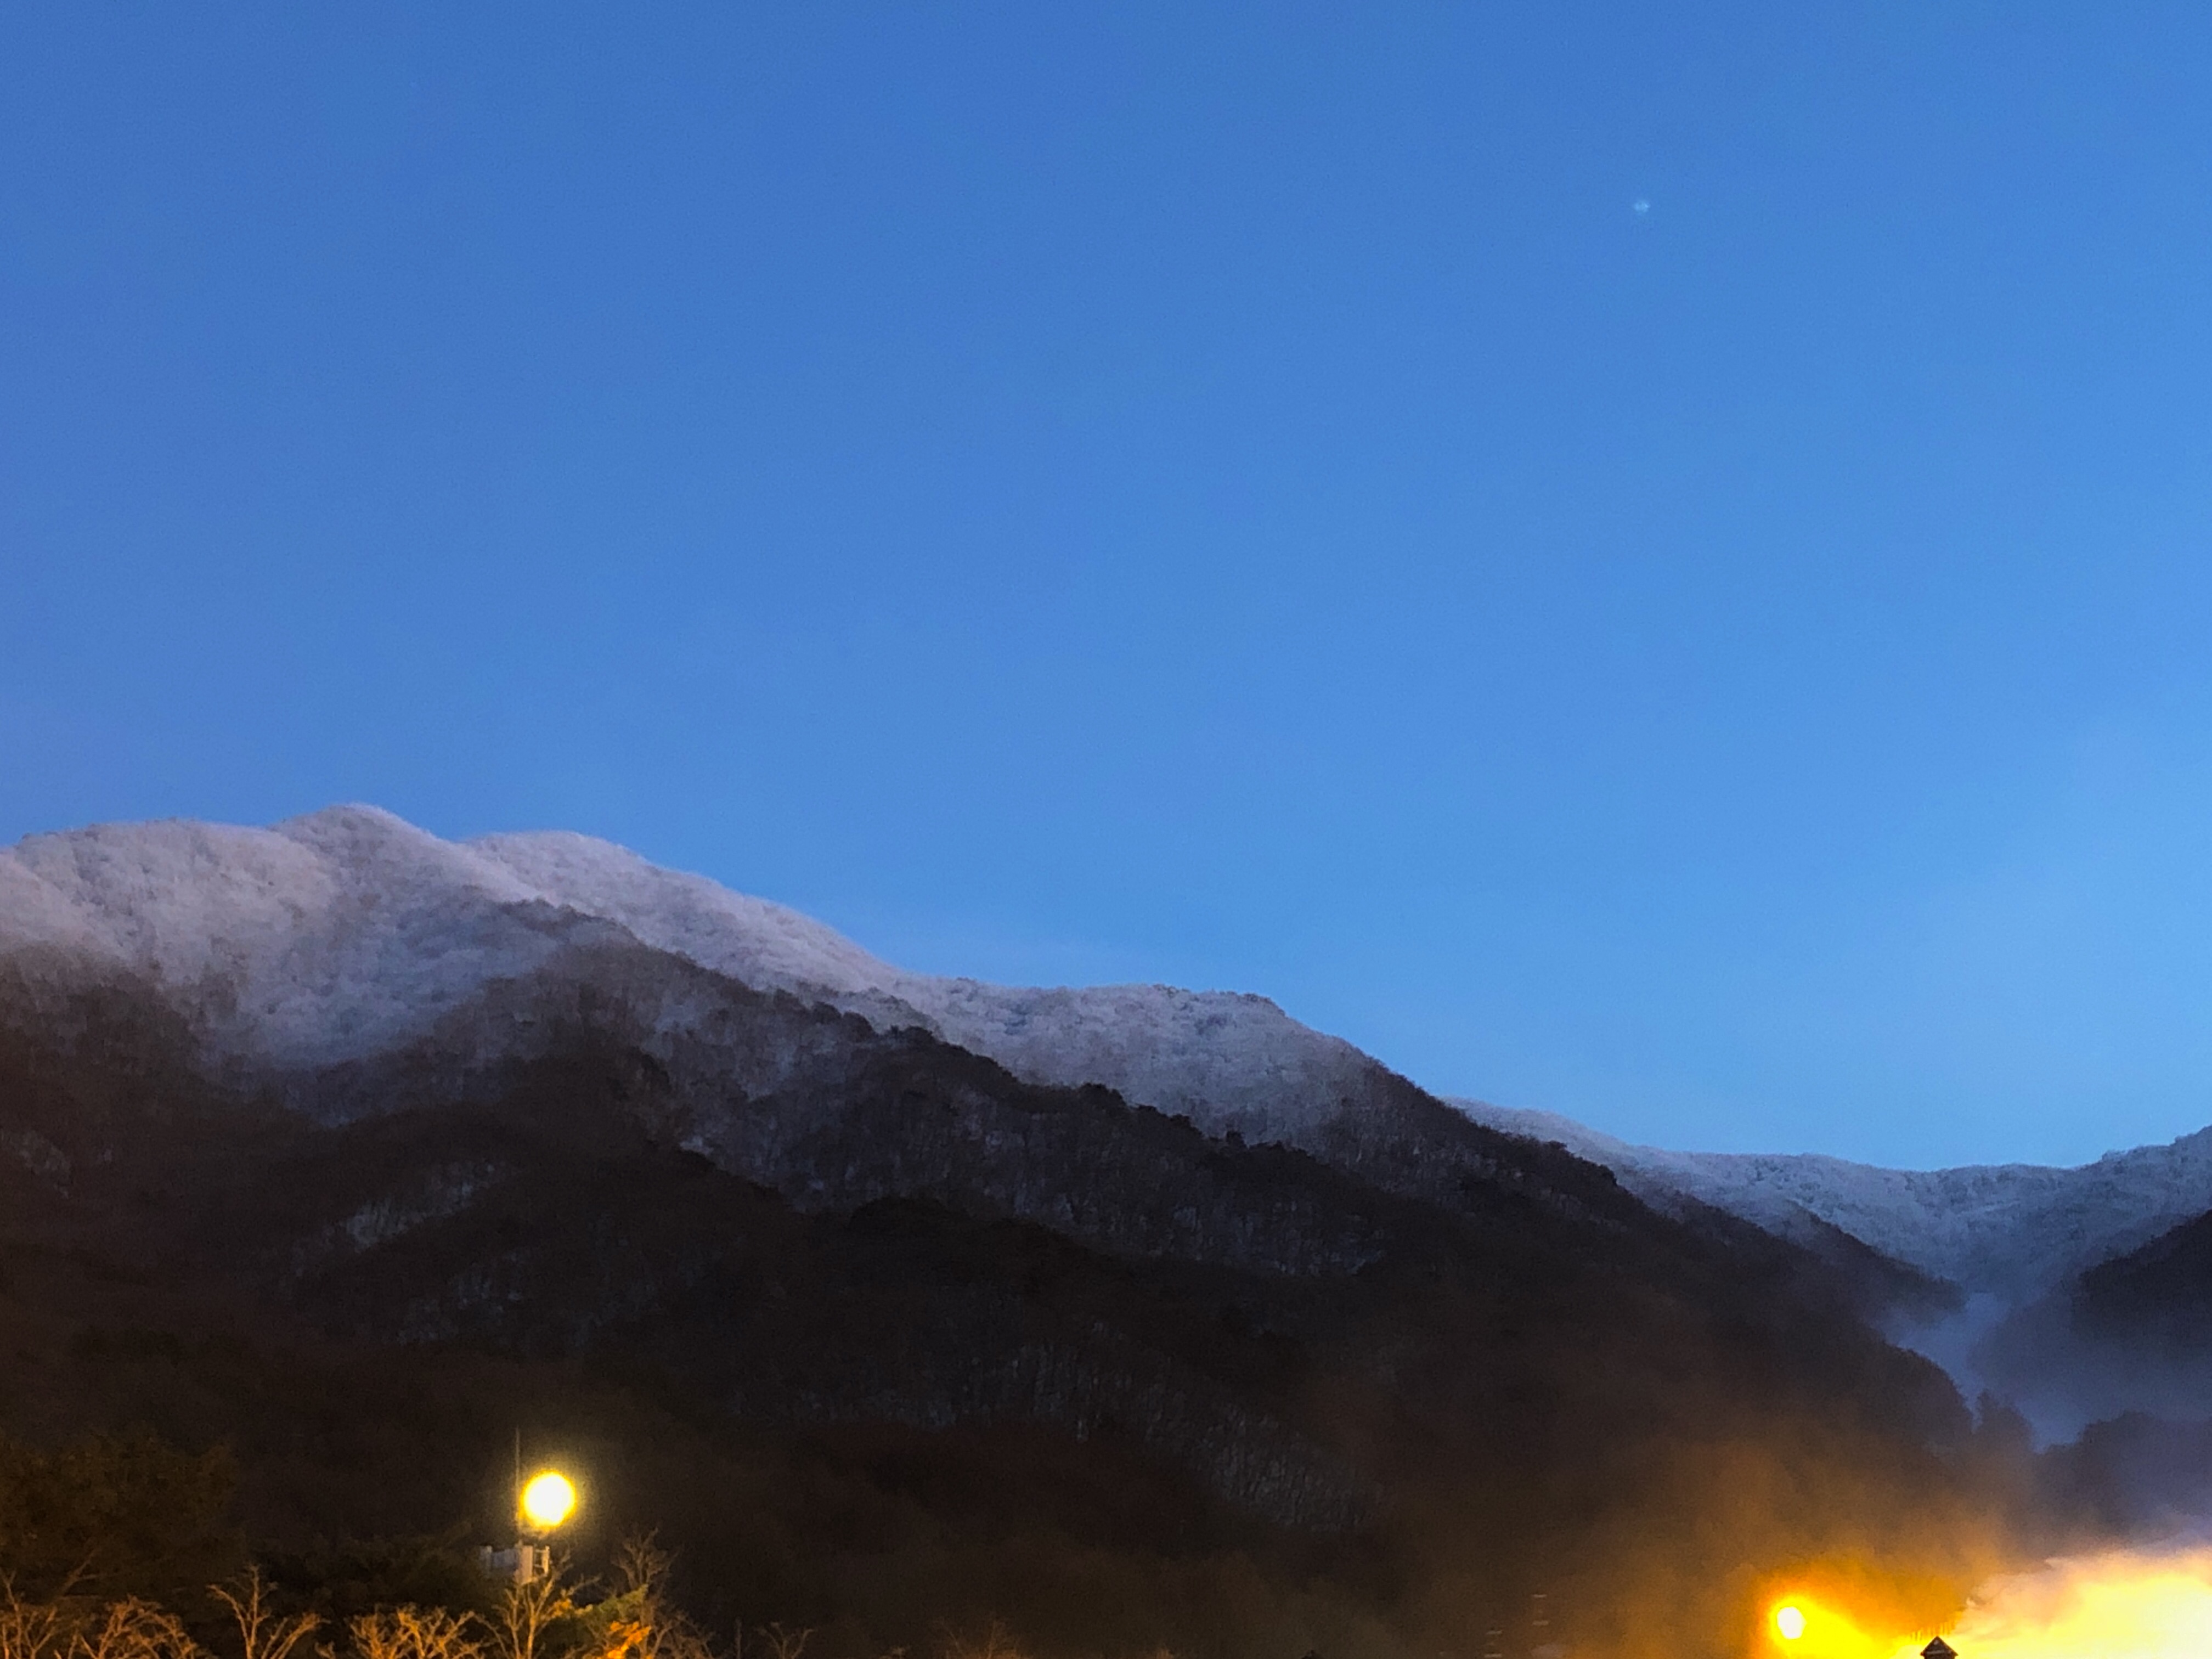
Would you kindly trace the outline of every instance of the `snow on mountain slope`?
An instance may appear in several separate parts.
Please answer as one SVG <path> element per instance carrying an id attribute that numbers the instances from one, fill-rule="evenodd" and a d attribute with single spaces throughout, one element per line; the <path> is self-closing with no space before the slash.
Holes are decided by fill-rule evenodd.
<path id="1" fill-rule="evenodd" d="M 217 1056 L 252 1054 L 289 1066 L 359 1057 L 416 1031 L 491 978 L 523 973 L 545 959 L 580 918 L 563 918 L 505 871 L 375 811 L 341 808 L 263 831 L 180 822 L 109 826 L 27 838 L 0 858 L 0 952 L 43 945 L 147 975 L 191 1022 Z"/>
<path id="2" fill-rule="evenodd" d="M 623 924 L 644 944 L 675 952 L 747 983 L 822 995 L 880 1023 L 914 1023 L 998 1061 L 1029 1081 L 1065 1085 L 1103 1082 L 1133 1100 L 1255 1135 L 1291 1134 L 1358 1091 L 1376 1063 L 1348 1043 L 1298 1024 L 1263 996 L 1133 985 L 1077 988 L 1022 988 L 913 974 L 892 967 L 799 912 L 727 890 L 702 878 L 661 870 L 623 849 L 570 833 L 487 836 L 469 849 L 510 871 L 553 902 Z"/>
<path id="3" fill-rule="evenodd" d="M 450 844 L 374 808 L 347 805 L 258 830 L 174 821 L 108 826 L 28 838 L 0 855 L 0 957 L 39 950 L 144 975 L 191 1021 L 215 1056 L 307 1067 L 362 1058 L 418 1035 L 489 981 L 530 974 L 564 946 L 621 933 L 750 985 L 836 1004 L 884 1026 L 917 1024 L 994 1059 L 1031 1082 L 1106 1084 L 1137 1101 L 1257 1136 L 1295 1138 L 1368 1086 L 1380 1067 L 1350 1045 L 1299 1025 L 1264 998 L 1150 986 L 1028 990 L 905 973 L 796 911 L 656 866 L 621 848 L 572 834 L 508 835 Z"/>
<path id="4" fill-rule="evenodd" d="M 33 836 L 0 854 L 0 957 L 29 952 L 112 966 L 149 977 L 193 1024 L 214 1056 L 307 1068 L 366 1057 L 416 1036 L 493 981 L 526 976 L 569 945 L 630 938 L 762 989 L 781 989 L 860 1013 L 881 1028 L 916 1024 L 995 1059 L 1030 1082 L 1103 1085 L 1209 1127 L 1295 1142 L 1372 1090 L 1382 1068 L 1351 1045 L 1297 1024 L 1262 997 L 1148 986 L 1039 990 L 907 973 L 796 911 L 653 865 L 621 848 L 568 833 L 507 835 L 451 844 L 371 807 L 337 807 L 262 830 L 172 821 Z M 1663 1205 L 1685 1194 L 1786 1234 L 1813 1215 L 1913 1267 L 2012 1304 L 2212 1207 L 2212 1131 L 2066 1170 L 2014 1165 L 1923 1172 L 1881 1170 L 1820 1157 L 1698 1154 L 1632 1146 L 1560 1118 L 1459 1102 L 1479 1121 L 1552 1140 L 1612 1168 L 1630 1189 Z"/>
<path id="5" fill-rule="evenodd" d="M 1679 1152 L 1631 1145 L 1559 1116 L 1462 1100 L 1453 1103 L 1492 1127 L 1560 1142 L 1579 1155 L 1604 1164 L 1637 1194 L 1660 1205 L 1684 1194 L 1786 1235 L 1807 1214 L 1829 1223 L 1891 1256 L 1972 1291 L 2014 1304 L 2045 1291 L 2075 1271 L 2136 1248 L 2173 1226 L 2212 1210 L 2212 1128 L 2160 1146 L 2116 1152 L 2074 1170 L 2027 1165 L 1972 1166 L 1931 1171 L 1887 1170 L 1822 1156 Z"/>

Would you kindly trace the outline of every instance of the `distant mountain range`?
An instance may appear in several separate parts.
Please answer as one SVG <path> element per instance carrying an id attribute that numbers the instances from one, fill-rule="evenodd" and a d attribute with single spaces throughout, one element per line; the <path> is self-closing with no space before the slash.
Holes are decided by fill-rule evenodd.
<path id="1" fill-rule="evenodd" d="M 2021 1487 L 2020 1449 L 1886 1333 L 2019 1400 L 2049 1429 L 2140 1406 L 2197 1415 L 2212 1152 L 2199 1137 L 2069 1170 L 1881 1171 L 1818 1158 L 1727 1158 L 1632 1148 L 1563 1121 L 1436 1097 L 1259 996 L 1145 987 L 1026 990 L 904 973 L 797 913 L 565 833 L 445 842 L 374 808 L 343 807 L 262 830 L 170 821 L 31 837 L 0 855 L 0 1294 L 33 1336 L 0 1356 L 0 1421 L 34 1433 L 137 1415 L 240 1448 L 253 1525 L 301 1536 L 434 1527 L 494 1490 L 453 1474 L 523 1391 L 556 1432 L 660 1462 L 653 1516 L 685 1515 L 725 1614 L 849 1620 L 878 1644 L 920 1638 L 948 1598 L 1049 1624 L 1136 1574 L 1147 1591 L 1109 1596 L 1127 1638 L 1241 1650 L 1434 1652 L 1543 1588 L 1626 1654 L 1634 1629 L 1724 1626 L 1749 1559 L 1915 1548 L 1953 1501 L 1983 1540 Z M 378 1508 L 301 1449 L 307 1425 L 343 1419 L 410 1468 Z M 711 1468 L 752 1493 L 743 1518 L 699 1482 Z M 1018 1592 L 999 1571 L 1014 1534 L 1038 1565 Z M 1238 1595 L 1235 1636 L 1199 1628 Z M 1180 1559 L 1181 1591 L 1134 1562 Z M 1781 1498 L 1809 1484 L 1832 1495 L 1813 1511 Z"/>
<path id="2" fill-rule="evenodd" d="M 2164 1145 L 2112 1153 L 2089 1165 L 2069 1169 L 2023 1164 L 1971 1166 L 1929 1171 L 1890 1170 L 1819 1155 L 1698 1153 L 1633 1146 L 1554 1115 L 1460 1100 L 1453 1103 L 1493 1127 L 1556 1142 L 1613 1170 L 1632 1191 L 1662 1205 L 1690 1197 L 1788 1237 L 1802 1233 L 1809 1220 L 1840 1229 L 1885 1255 L 1968 1292 L 2024 1301 L 2212 1210 L 2212 1129 Z"/>
<path id="3" fill-rule="evenodd" d="M 2115 1152 L 2076 1169 L 2014 1164 L 1918 1171 L 1888 1170 L 1818 1155 L 1698 1154 L 1632 1146 L 1559 1116 L 1461 1099 L 1454 1103 L 1480 1122 L 1559 1144 L 1613 1170 L 1626 1188 L 1663 1210 L 1706 1204 L 1815 1248 L 1832 1229 L 1956 1293 L 1931 1297 L 1923 1287 L 1905 1287 L 1881 1320 L 1889 1335 L 1940 1360 L 1970 1391 L 1989 1387 L 2023 1409 L 2049 1437 L 2069 1437 L 2089 1422 L 2136 1410 L 2188 1418 L 2212 1415 L 2212 1372 L 2200 1345 L 2181 1341 L 2169 1309 L 2212 1295 L 2212 1261 L 2185 1247 L 2212 1227 L 2212 1129 L 2162 1145 Z M 2144 1284 L 2154 1263 L 2160 1294 L 2115 1300 L 2114 1286 Z"/>

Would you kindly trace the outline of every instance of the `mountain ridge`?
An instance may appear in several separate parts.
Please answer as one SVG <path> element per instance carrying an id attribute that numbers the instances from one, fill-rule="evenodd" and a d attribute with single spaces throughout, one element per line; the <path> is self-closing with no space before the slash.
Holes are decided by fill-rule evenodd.
<path id="1" fill-rule="evenodd" d="M 34 836 L 0 853 L 0 957 L 34 979 L 117 975 L 142 983 L 197 1036 L 214 1074 L 270 1082 L 334 1121 L 369 1110 L 392 1080 L 391 1060 L 434 1036 L 472 1064 L 528 1049 L 526 1004 L 510 988 L 652 951 L 754 990 L 836 1009 L 885 1034 L 907 1029 L 982 1055 L 1034 1087 L 1103 1087 L 1214 1134 L 1285 1145 L 1352 1164 L 1380 1155 L 1419 1090 L 1346 1042 L 1302 1025 L 1263 996 L 1151 985 L 1023 988 L 907 972 L 800 913 L 569 831 L 504 834 L 449 843 L 375 807 L 341 805 L 260 830 L 171 820 Z M 1661 1212 L 1706 1227 L 1724 1214 L 1808 1251 L 1856 1285 L 1892 1338 L 1940 1360 L 1970 1395 L 1994 1378 L 2022 1400 L 2050 1394 L 2061 1344 L 2025 1340 L 2019 1330 L 2047 1328 L 2071 1279 L 2212 1212 L 2212 1130 L 2069 1170 L 2008 1164 L 1921 1172 L 1885 1170 L 1814 1154 L 1713 1154 L 1639 1147 L 1551 1115 L 1459 1099 L 1454 1109 L 1490 1131 L 1562 1146 Z M 714 998 L 664 974 L 623 1019 L 656 1064 L 771 1085 L 805 1056 L 714 1045 Z M 52 1152 L 13 1131 L 0 1154 L 51 1170 Z M 1414 1153 L 1387 1153 L 1392 1182 L 1425 1180 Z M 642 983 L 617 973 L 598 990 L 613 1009 Z M 2015 1327 L 1993 1362 L 1991 1332 Z"/>
<path id="2" fill-rule="evenodd" d="M 1027 1081 L 1060 1087 L 1096 1083 L 1217 1132 L 1312 1146 L 1328 1120 L 1387 1088 L 1388 1068 L 1342 1040 L 1303 1025 L 1262 996 L 1150 985 L 1021 988 L 904 971 L 800 912 L 651 863 L 612 844 L 564 831 L 496 835 L 447 843 L 375 807 L 341 805 L 258 830 L 171 820 L 33 836 L 0 854 L 0 954 L 39 946 L 147 975 L 219 1054 L 309 1068 L 357 1059 L 416 1036 L 494 979 L 527 974 L 562 951 L 625 936 L 752 986 L 824 1001 L 890 1030 L 908 1024 L 993 1058 Z M 2212 1209 L 2212 1129 L 2066 1170 L 2023 1164 L 1896 1171 L 1814 1154 L 1697 1153 L 1632 1146 L 1562 1117 L 1462 1098 L 1453 1104 L 1492 1127 L 1559 1143 L 1604 1166 L 1649 1201 L 1698 1201 L 1791 1237 L 1813 1217 L 1921 1273 L 2018 1304 Z"/>

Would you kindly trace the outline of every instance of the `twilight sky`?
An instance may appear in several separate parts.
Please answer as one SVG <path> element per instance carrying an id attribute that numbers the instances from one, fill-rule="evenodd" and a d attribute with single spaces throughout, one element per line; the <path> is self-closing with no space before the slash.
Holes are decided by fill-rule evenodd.
<path id="1" fill-rule="evenodd" d="M 908 966 L 1024 981 L 1140 979 L 1259 990 L 1425 1082 L 1679 1146 L 1826 1151 L 1894 1163 L 2079 1159 L 2212 1122 L 2212 9 L 2191 3 L 1587 3 L 1587 0 L 1109 4 L 324 5 L 77 5 L 0 11 L 0 836 L 163 814 L 262 823 L 343 799 L 376 801 L 441 834 L 569 826 L 801 907 Z"/>

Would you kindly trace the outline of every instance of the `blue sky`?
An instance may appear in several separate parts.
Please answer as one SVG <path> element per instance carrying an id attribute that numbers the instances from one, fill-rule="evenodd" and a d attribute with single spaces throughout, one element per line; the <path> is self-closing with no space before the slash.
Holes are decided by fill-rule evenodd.
<path id="1" fill-rule="evenodd" d="M 1022 981 L 1159 980 L 1261 990 L 1437 1088 L 1555 1110 L 1663 1144 L 1829 1151 L 1898 1163 L 2077 1158 L 2212 1122 L 2212 14 L 2200 5 L 1458 3 L 859 6 L 17 8 L 0 15 L 0 835 L 171 813 L 259 823 L 340 799 L 375 800 L 442 834 L 566 825 L 803 907 L 908 965 Z"/>

